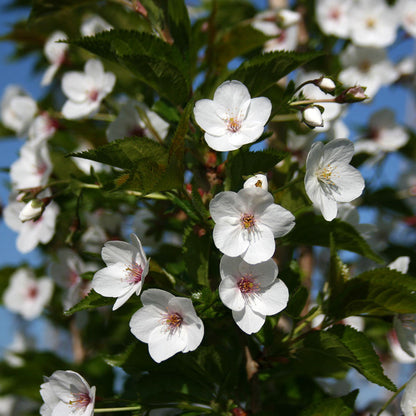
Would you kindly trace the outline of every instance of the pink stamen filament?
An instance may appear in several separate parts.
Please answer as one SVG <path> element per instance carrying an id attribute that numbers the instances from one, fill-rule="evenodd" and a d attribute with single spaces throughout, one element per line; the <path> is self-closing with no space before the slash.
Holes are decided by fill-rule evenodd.
<path id="1" fill-rule="evenodd" d="M 140 265 L 135 262 L 130 266 L 126 268 L 126 271 L 128 271 L 128 280 L 130 284 L 135 284 L 140 282 L 142 278 L 143 270 L 143 269 Z"/>
<path id="2" fill-rule="evenodd" d="M 241 293 L 244 295 L 255 293 L 260 289 L 260 285 L 253 280 L 254 279 L 249 276 L 244 276 L 238 281 L 237 285 Z"/>
<path id="3" fill-rule="evenodd" d="M 175 312 L 173 313 L 167 313 L 165 320 L 165 324 L 166 324 L 170 333 L 173 333 L 180 328 L 183 322 L 183 318 L 179 313 Z"/>
<path id="4" fill-rule="evenodd" d="M 253 227 L 254 227 L 256 222 L 253 214 L 249 214 L 245 213 L 241 216 L 240 221 L 242 225 L 244 227 L 242 228 L 249 229 Z"/>
<path id="5" fill-rule="evenodd" d="M 83 408 L 88 406 L 91 401 L 91 399 L 88 393 L 74 393 L 73 396 L 74 400 L 69 401 L 69 404 L 72 406 L 79 408 Z"/>
<path id="6" fill-rule="evenodd" d="M 241 126 L 241 121 L 233 117 L 232 117 L 227 120 L 227 128 L 230 132 L 234 133 L 240 130 Z"/>

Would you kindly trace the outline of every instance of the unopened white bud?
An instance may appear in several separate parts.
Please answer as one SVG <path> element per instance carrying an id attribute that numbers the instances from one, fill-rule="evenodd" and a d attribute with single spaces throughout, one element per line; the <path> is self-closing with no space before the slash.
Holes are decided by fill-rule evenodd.
<path id="1" fill-rule="evenodd" d="M 268 191 L 268 184 L 267 177 L 263 174 L 257 174 L 245 180 L 243 187 L 246 188 L 250 188 L 255 187 L 260 188 L 266 191 Z"/>
<path id="2" fill-rule="evenodd" d="M 327 92 L 332 92 L 335 90 L 336 86 L 334 82 L 334 81 L 329 78 L 325 77 L 323 77 L 317 81 L 316 84 L 322 91 Z"/>
<path id="3" fill-rule="evenodd" d="M 37 219 L 42 213 L 44 208 L 44 204 L 43 202 L 39 200 L 33 199 L 26 204 L 20 212 L 19 215 L 19 219 L 23 222 L 24 222 Z"/>
<path id="4" fill-rule="evenodd" d="M 323 120 L 321 112 L 318 107 L 314 106 L 309 106 L 311 107 L 308 107 L 303 111 L 302 116 L 303 122 L 312 128 L 318 127 L 322 127 L 323 125 Z"/>

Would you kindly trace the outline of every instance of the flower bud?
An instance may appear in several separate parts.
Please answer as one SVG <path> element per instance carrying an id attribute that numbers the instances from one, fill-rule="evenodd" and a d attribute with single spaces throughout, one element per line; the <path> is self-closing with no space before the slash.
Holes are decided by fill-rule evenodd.
<path id="1" fill-rule="evenodd" d="M 320 109 L 316 106 L 310 106 L 303 110 L 302 117 L 302 121 L 310 127 L 313 128 L 318 127 L 322 127 L 323 125 L 323 120 L 322 115 Z"/>
<path id="2" fill-rule="evenodd" d="M 20 212 L 19 215 L 19 219 L 23 222 L 25 222 L 31 220 L 35 220 L 41 216 L 44 209 L 44 204 L 41 200 L 33 199 L 26 204 Z"/>
<path id="3" fill-rule="evenodd" d="M 266 176 L 262 174 L 256 174 L 245 181 L 243 186 L 244 188 L 248 188 L 255 187 L 260 188 L 266 191 L 268 190 L 268 181 Z"/>
<path id="4" fill-rule="evenodd" d="M 336 97 L 335 98 L 335 102 L 340 103 L 349 103 L 360 102 L 368 98 L 368 97 L 365 93 L 366 87 L 358 86 L 354 86 L 356 87 L 351 87 L 342 92 L 341 94 Z"/>
<path id="5" fill-rule="evenodd" d="M 329 93 L 334 91 L 336 87 L 336 86 L 333 80 L 329 78 L 325 77 L 320 77 L 322 78 L 317 79 L 314 84 L 320 88 L 323 92 Z"/>

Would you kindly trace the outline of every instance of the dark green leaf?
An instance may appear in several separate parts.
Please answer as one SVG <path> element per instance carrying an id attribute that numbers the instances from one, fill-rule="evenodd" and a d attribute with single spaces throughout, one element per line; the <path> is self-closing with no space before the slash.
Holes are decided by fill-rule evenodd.
<path id="1" fill-rule="evenodd" d="M 313 245 L 328 247 L 330 246 L 330 238 L 331 232 L 333 237 L 335 246 L 337 250 L 347 250 L 356 253 L 380 263 L 384 262 L 370 247 L 353 226 L 338 219 L 328 222 L 321 217 L 310 213 L 299 216 L 296 220 L 296 225 L 292 232 L 281 239 L 281 243 L 297 245 L 302 244 L 314 246 Z"/>
<path id="2" fill-rule="evenodd" d="M 244 180 L 243 176 L 251 175 L 262 172 L 265 173 L 271 169 L 287 155 L 286 153 L 270 149 L 262 151 L 252 152 L 245 149 L 240 149 L 237 151 L 230 153 L 226 162 L 226 179 L 225 186 L 226 190 L 232 190 L 237 191 L 242 188 Z"/>
<path id="3" fill-rule="evenodd" d="M 407 205 L 405 200 L 399 196 L 398 191 L 395 189 L 390 187 L 386 187 L 373 192 L 365 192 L 363 196 L 363 205 L 367 205 L 379 208 L 384 208 L 390 211 L 393 211 L 402 215 L 408 216 L 412 216 L 413 212 L 409 205 Z"/>
<path id="4" fill-rule="evenodd" d="M 354 403 L 359 391 L 355 390 L 345 396 L 333 398 L 320 399 L 319 401 L 313 403 L 300 413 L 300 416 L 350 416 L 354 411 Z"/>
<path id="5" fill-rule="evenodd" d="M 396 387 L 384 373 L 378 356 L 374 350 L 368 338 L 362 333 L 348 326 L 340 325 L 336 325 L 325 331 L 314 331 L 307 334 L 302 341 L 302 348 L 298 351 L 297 356 L 301 360 L 300 364 L 305 366 L 305 371 L 315 373 L 315 377 L 327 373 L 326 362 L 330 363 L 334 363 L 338 362 L 340 369 L 345 365 L 355 368 L 370 381 L 395 392 Z M 316 360 L 312 363 L 307 363 L 304 359 L 311 359 Z"/>
<path id="6" fill-rule="evenodd" d="M 92 289 L 87 296 L 74 306 L 68 310 L 63 313 L 67 316 L 70 316 L 79 311 L 93 309 L 103 306 L 109 305 L 115 303 L 115 298 L 105 297 L 100 295 L 93 290 Z"/>
<path id="7" fill-rule="evenodd" d="M 303 65 L 309 61 L 322 55 L 322 53 L 302 53 L 282 51 L 272 52 L 261 55 L 245 62 L 228 76 L 228 79 L 238 80 L 245 84 L 249 90 L 252 98 L 260 95 L 278 81 L 298 67 Z"/>
<path id="8" fill-rule="evenodd" d="M 99 0 L 32 0 L 32 9 L 29 17 L 29 21 L 43 17 L 46 17 L 54 13 L 70 8 L 79 7 L 89 3 L 97 3 Z"/>

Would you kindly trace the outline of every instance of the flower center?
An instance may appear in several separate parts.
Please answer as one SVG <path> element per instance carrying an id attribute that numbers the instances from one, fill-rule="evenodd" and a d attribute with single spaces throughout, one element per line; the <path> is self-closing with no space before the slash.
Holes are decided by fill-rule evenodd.
<path id="1" fill-rule="evenodd" d="M 88 406 L 91 401 L 91 399 L 88 393 L 83 393 L 79 392 L 81 393 L 74 393 L 73 396 L 73 400 L 69 400 L 69 405 L 70 405 L 77 408 L 84 408 Z"/>
<path id="2" fill-rule="evenodd" d="M 369 18 L 367 19 L 366 20 L 366 25 L 368 29 L 372 29 L 374 28 L 376 24 L 376 20 L 373 18 Z"/>
<path id="3" fill-rule="evenodd" d="M 259 180 L 255 183 L 255 187 L 261 188 L 262 186 L 262 182 L 263 181 Z"/>
<path id="4" fill-rule="evenodd" d="M 253 227 L 254 227 L 256 222 L 253 214 L 249 214 L 245 213 L 241 216 L 240 221 L 242 225 L 245 229 L 250 229 Z"/>
<path id="5" fill-rule="evenodd" d="M 130 284 L 135 284 L 140 282 L 142 278 L 143 270 L 143 269 L 140 265 L 135 262 L 130 266 L 125 269 L 128 273 L 128 275 L 127 279 Z"/>
<path id="6" fill-rule="evenodd" d="M 328 163 L 328 165 L 316 171 L 316 175 L 319 181 L 329 185 L 335 185 L 331 178 L 334 168 L 330 165 Z"/>
<path id="7" fill-rule="evenodd" d="M 371 69 L 371 62 L 367 60 L 365 60 L 360 63 L 359 68 L 361 72 L 366 73 Z"/>
<path id="8" fill-rule="evenodd" d="M 241 121 L 233 117 L 227 119 L 227 130 L 233 133 L 238 132 L 241 127 Z"/>
<path id="9" fill-rule="evenodd" d="M 173 313 L 168 313 L 165 319 L 165 323 L 169 332 L 172 333 L 176 332 L 181 326 L 183 322 L 183 318 L 179 313 L 175 312 Z"/>
<path id="10" fill-rule="evenodd" d="M 69 283 L 70 287 L 71 287 L 75 285 L 79 282 L 80 278 L 78 274 L 75 270 L 71 269 L 70 268 L 69 275 Z"/>
<path id="11" fill-rule="evenodd" d="M 332 8 L 329 14 L 330 18 L 334 20 L 338 20 L 339 19 L 341 14 L 339 9 L 337 8 Z"/>
<path id="12" fill-rule="evenodd" d="M 47 171 L 48 167 L 46 163 L 42 162 L 40 162 L 36 167 L 36 173 L 41 176 L 42 175 Z"/>
<path id="13" fill-rule="evenodd" d="M 253 282 L 253 278 L 249 275 L 245 275 L 247 276 L 243 276 L 238 282 L 237 285 L 240 291 L 243 295 L 248 295 L 254 293 L 255 293 L 260 289 L 260 285 L 254 281 Z"/>
<path id="14" fill-rule="evenodd" d="M 33 286 L 29 288 L 28 293 L 28 297 L 31 299 L 33 299 L 37 297 L 38 293 L 38 288 L 35 286 Z"/>
<path id="15" fill-rule="evenodd" d="M 98 91 L 94 89 L 95 90 L 90 91 L 88 95 L 89 99 L 94 102 L 95 101 L 97 101 L 99 93 Z"/>

